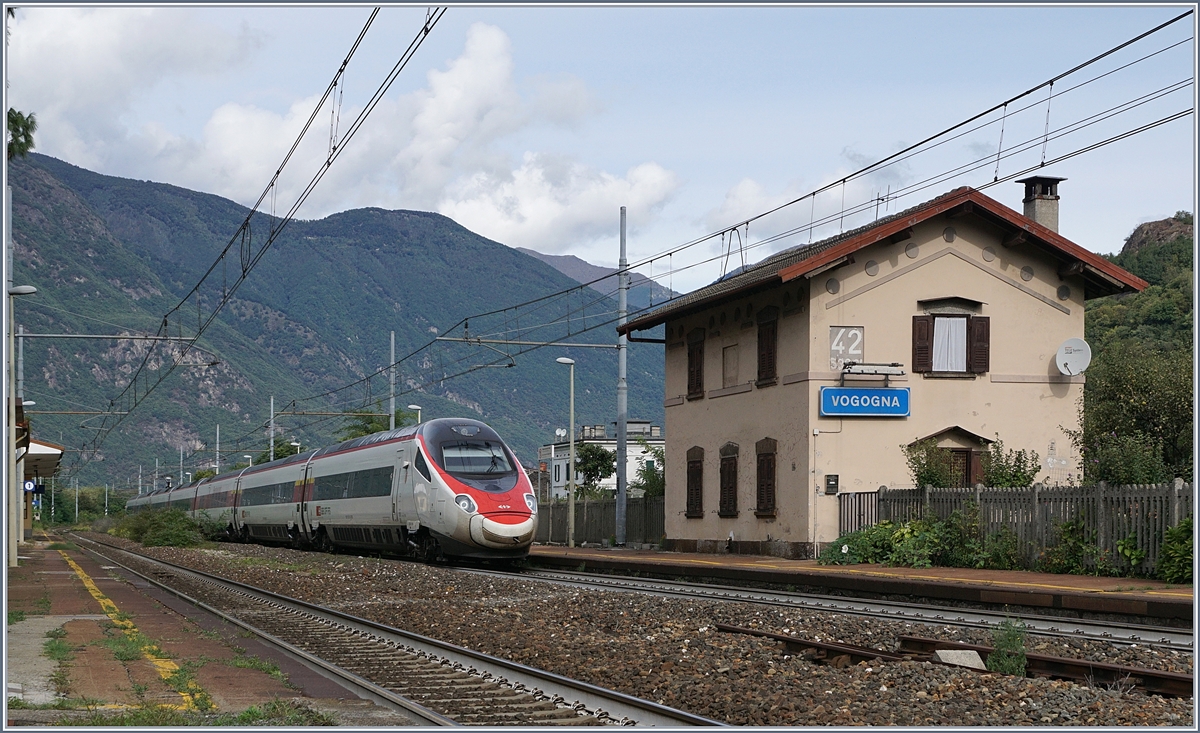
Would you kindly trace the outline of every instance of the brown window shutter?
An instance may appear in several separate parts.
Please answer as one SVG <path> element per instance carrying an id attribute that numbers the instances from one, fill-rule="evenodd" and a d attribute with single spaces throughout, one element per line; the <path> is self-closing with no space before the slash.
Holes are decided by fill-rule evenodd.
<path id="1" fill-rule="evenodd" d="M 773 514 L 775 510 L 775 453 L 760 453 L 757 457 L 757 481 L 756 514 Z"/>
<path id="2" fill-rule="evenodd" d="M 736 516 L 738 512 L 737 503 L 737 466 L 738 460 L 736 455 L 722 457 L 720 463 L 720 484 L 719 515 L 725 517 Z"/>
<path id="3" fill-rule="evenodd" d="M 968 318 L 967 369 L 969 373 L 987 373 L 990 369 L 990 318 L 983 316 L 972 316 Z"/>
<path id="4" fill-rule="evenodd" d="M 687 397 L 692 398 L 703 396 L 704 391 L 703 382 L 703 365 L 704 353 L 703 342 L 688 345 L 688 372 Z"/>
<path id="5" fill-rule="evenodd" d="M 776 379 L 777 331 L 777 320 L 772 320 L 760 324 L 758 328 L 758 370 L 757 379 L 761 382 Z"/>
<path id="6" fill-rule="evenodd" d="M 912 339 L 912 371 L 915 373 L 932 372 L 933 316 L 928 315 L 913 316 Z"/>
<path id="7" fill-rule="evenodd" d="M 703 465 L 704 450 L 696 445 L 687 451 L 686 499 L 685 516 L 690 517 L 703 517 L 702 491 Z"/>

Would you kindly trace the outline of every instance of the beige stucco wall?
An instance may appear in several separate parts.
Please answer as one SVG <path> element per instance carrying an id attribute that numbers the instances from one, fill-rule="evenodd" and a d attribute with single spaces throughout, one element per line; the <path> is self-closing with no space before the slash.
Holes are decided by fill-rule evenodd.
<path id="1" fill-rule="evenodd" d="M 1083 283 L 1078 277 L 1058 278 L 1055 260 L 1024 244 L 1008 250 L 1000 245 L 1003 233 L 975 216 L 951 220 L 939 217 L 916 226 L 911 239 L 893 244 L 883 242 L 856 252 L 852 261 L 817 275 L 810 282 L 803 278 L 669 323 L 666 355 L 667 487 L 667 537 L 724 541 L 732 530 L 736 540 L 832 541 L 838 534 L 838 498 L 824 494 L 825 474 L 838 474 L 842 492 L 912 485 L 900 446 L 955 425 L 990 439 L 998 433 L 1007 448 L 1037 451 L 1045 468 L 1050 448 L 1070 466 L 1043 473 L 1042 480 L 1059 479 L 1076 466 L 1064 428 L 1075 428 L 1083 379 L 1061 377 L 1054 363 L 1056 350 L 1067 338 L 1084 336 Z M 911 415 L 907 418 L 819 418 L 819 388 L 840 383 L 828 365 L 830 326 L 863 326 L 866 362 L 900 362 L 908 374 L 891 383 L 911 389 Z M 956 296 L 984 302 L 977 314 L 990 317 L 990 371 L 972 378 L 941 378 L 912 374 L 912 317 L 925 312 L 917 301 Z M 777 385 L 722 389 L 722 349 L 736 343 L 739 350 L 739 383 L 755 380 L 757 330 L 745 310 L 781 306 Z M 767 436 L 779 441 L 777 457 L 777 514 L 773 521 L 755 517 L 755 442 Z M 740 445 L 738 518 L 718 518 L 718 449 L 729 440 Z M 687 352 L 684 334 L 698 326 L 708 329 L 705 347 L 705 399 L 686 401 Z M 686 450 L 695 445 L 705 448 L 704 519 L 685 519 Z M 827 280 L 838 280 L 837 294 L 827 293 Z M 1056 291 L 1064 284 L 1072 291 L 1064 301 Z M 1022 267 L 1032 267 L 1033 279 L 1023 280 Z M 990 262 L 983 256 L 986 246 L 995 253 Z M 874 275 L 867 274 L 867 263 L 878 265 Z M 946 227 L 954 228 L 953 241 L 948 241 Z M 905 251 L 916 244 L 915 258 Z M 790 305 L 781 307 L 786 292 Z"/>

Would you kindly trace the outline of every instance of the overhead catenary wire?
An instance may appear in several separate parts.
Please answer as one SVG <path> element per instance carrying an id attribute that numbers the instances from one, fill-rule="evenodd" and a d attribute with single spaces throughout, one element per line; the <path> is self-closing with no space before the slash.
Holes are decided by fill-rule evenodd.
<path id="1" fill-rule="evenodd" d="M 1027 91 L 972 117 L 920 142 L 908 147 L 854 173 L 824 187 L 818 189 L 811 193 L 745 220 L 734 226 L 748 226 L 750 221 L 756 220 L 806 198 L 813 198 L 813 216 L 810 216 L 810 222 L 807 226 L 810 232 L 810 240 L 815 227 L 819 225 L 815 217 L 815 195 L 836 185 L 842 185 L 844 190 L 846 181 L 853 180 L 854 177 L 878 170 L 883 166 L 899 159 L 898 156 L 910 154 L 916 154 L 918 148 L 945 135 L 977 120 L 998 109 L 1004 109 L 1009 116 L 1017 112 L 1008 112 L 1007 106 L 1013 102 L 1029 95 L 1044 87 L 1049 86 L 1053 89 L 1053 83 L 1066 77 L 1152 34 L 1190 15 L 1192 11 L 1189 10 L 1181 15 L 1115 47 L 1093 58 L 1034 87 Z M 1083 153 L 1079 151 L 1093 150 L 1129 136 L 1176 119 L 1188 113 L 1184 112 L 1165 118 L 1128 132 L 1086 147 L 1065 156 L 1060 156 L 1046 163 L 1043 156 L 1043 164 L 1051 164 Z M 483 314 L 472 315 L 468 318 L 480 318 L 484 316 L 506 313 L 510 310 L 540 302 L 549 303 L 547 299 L 566 294 L 577 294 L 582 295 L 582 288 L 588 286 L 593 283 L 585 283 L 577 288 L 575 287 L 565 291 L 536 299 L 504 309 L 499 309 Z M 650 258 L 640 263 L 629 266 L 626 270 L 632 270 L 660 257 L 673 258 L 673 254 L 689 247 L 694 246 L 710 239 L 720 232 L 716 232 L 709 235 L 692 240 L 682 245 Z M 790 234 L 781 233 L 752 244 L 748 242 L 744 243 L 743 255 L 746 250 L 763 246 L 770 242 L 777 241 L 784 236 L 789 236 Z M 676 270 L 673 266 L 673 259 L 671 265 L 660 277 L 666 278 L 668 282 L 673 283 L 673 275 Z M 345 387 L 325 392 L 321 395 L 316 395 L 302 399 L 310 400 L 333 394 L 345 388 Z M 968 167 L 972 164 L 965 164 L 957 169 L 955 175 L 961 175 L 975 169 Z M 1145 59 L 1186 42 L 1187 40 L 1171 45 L 1166 49 L 1161 49 L 1141 58 Z M 848 214 L 855 213 L 843 205 L 841 211 L 835 215 L 842 219 Z M 889 202 L 894 198 L 899 198 L 922 188 L 916 188 L 906 192 L 898 192 L 896 196 L 889 196 Z M 1043 134 L 1043 145 L 1051 139 L 1048 124 Z M 608 322 L 582 329 L 576 333 L 588 332 L 603 325 L 608 325 Z M 430 342 L 408 356 L 420 353 L 431 346 L 435 342 Z M 1120 69 L 1114 69 L 1100 75 L 1097 79 L 1114 73 Z M 567 317 L 570 318 L 579 311 L 573 309 L 568 311 Z M 1091 79 L 1071 88 L 1071 89 L 1088 84 L 1096 79 Z M 363 378 L 368 380 L 382 373 L 381 371 Z M 998 182 L 998 166 L 993 178 L 993 183 Z M 998 149 L 996 157 L 997 166 L 1002 158 Z M 697 266 L 698 263 L 680 268 L 680 271 Z M 1067 89 L 1051 96 L 1060 96 L 1071 90 Z M 729 232 L 733 227 L 726 227 L 721 232 Z M 398 365 L 409 357 L 405 357 L 395 363 Z M 458 325 L 464 325 L 467 319 L 463 319 Z M 977 187 L 982 189 L 989 186 L 985 184 Z M 1136 61 L 1119 68 L 1124 68 L 1137 62 Z M 1010 180 L 1012 176 L 1006 176 L 1004 180 Z M 1028 106 L 1033 107 L 1041 103 L 1035 103 Z M 651 283 L 655 282 L 657 278 L 652 278 Z M 1003 141 L 999 147 L 1003 150 Z M 406 390 L 401 393 L 406 393 L 413 390 Z M 598 278 L 594 283 L 605 278 Z M 553 325 L 553 320 L 546 325 Z M 442 379 L 451 378 L 443 375 Z M 523 331 L 527 330 L 522 328 L 516 330 Z M 986 124 L 994 124 L 994 120 Z M 465 357 L 458 361 L 466 361 Z M 526 352 L 521 350 L 518 355 Z M 936 183 L 931 183 L 927 185 L 936 185 Z M 987 161 L 991 160 L 990 154 Z M 470 370 L 462 373 L 469 373 Z"/>
<path id="2" fill-rule="evenodd" d="M 221 298 L 212 308 L 207 321 L 203 316 L 200 288 L 219 264 L 223 267 L 231 247 L 243 236 L 249 237 L 251 221 L 267 195 L 277 187 L 278 178 L 304 138 L 313 121 L 332 93 L 379 11 L 375 8 L 309 119 L 254 207 L 206 273 L 183 299 L 163 317 L 161 330 L 170 329 L 170 317 L 179 311 L 195 294 L 198 320 L 194 338 L 198 338 L 211 323 L 265 253 L 310 194 L 401 73 L 430 32 L 445 13 L 446 8 L 438 7 L 427 13 L 425 23 L 334 150 L 325 160 L 283 219 L 274 219 L 267 240 L 252 257 L 243 258 L 240 277 L 230 287 L 223 284 Z M 155 350 L 151 347 L 134 372 L 127 386 L 110 404 L 115 406 L 118 400 L 125 400 L 126 411 L 110 413 L 115 417 L 110 424 L 107 416 L 90 446 L 93 455 L 105 439 L 146 396 L 171 373 L 177 363 L 173 363 L 152 383 L 147 382 L 139 393 L 139 378 L 146 369 Z M 189 351 L 186 346 L 181 352 L 181 357 Z M 81 457 L 81 462 L 87 462 L 87 457 Z"/>
<path id="3" fill-rule="evenodd" d="M 450 374 L 441 369 L 431 378 L 396 392 L 397 396 L 423 391 L 427 388 L 480 370 L 557 343 L 558 339 L 539 344 L 522 347 L 516 352 L 483 364 L 472 366 Z M 1183 110 L 1138 127 L 1085 146 L 1050 160 L 1047 164 L 1055 164 L 1185 117 L 1193 112 L 1189 110 Z M 293 400 L 292 404 L 329 396 L 354 387 L 381 374 L 384 369 L 350 384 L 299 400 Z M 1012 180 L 1042 167 L 1040 163 L 1008 175 L 1003 178 L 984 183 L 977 187 L 981 190 Z M 614 316 L 569 335 L 576 335 L 615 324 L 618 319 Z M 438 342 L 433 340 L 398 360 L 397 365 L 414 357 Z M 329 416 L 298 426 L 298 430 L 335 419 L 341 416 Z M 630 312 L 629 317 L 633 318 L 649 310 L 652 306 Z M 266 427 L 264 423 L 250 432 L 255 433 Z M 463 358 L 458 363 L 475 360 Z M 991 158 L 990 154 L 983 165 L 987 165 Z M 708 261 L 719 258 L 720 254 Z"/>

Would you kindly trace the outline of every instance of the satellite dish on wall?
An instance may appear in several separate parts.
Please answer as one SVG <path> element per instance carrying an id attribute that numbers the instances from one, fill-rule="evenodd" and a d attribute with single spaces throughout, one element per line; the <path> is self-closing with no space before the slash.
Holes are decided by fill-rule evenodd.
<path id="1" fill-rule="evenodd" d="M 1058 370 L 1064 375 L 1072 376 L 1080 374 L 1087 368 L 1091 360 L 1091 347 L 1081 338 L 1070 338 L 1061 345 L 1056 354 L 1055 360 Z"/>

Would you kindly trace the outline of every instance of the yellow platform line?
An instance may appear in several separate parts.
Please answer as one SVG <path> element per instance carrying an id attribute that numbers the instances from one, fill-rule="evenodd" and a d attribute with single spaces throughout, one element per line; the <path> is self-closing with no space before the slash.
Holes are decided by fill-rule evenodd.
<path id="1" fill-rule="evenodd" d="M 81 580 L 89 592 L 96 600 L 115 626 L 122 628 L 127 637 L 136 641 L 139 631 L 131 620 L 120 617 L 120 611 L 114 602 L 102 593 L 85 571 L 62 550 L 57 550 Z M 150 643 L 140 646 L 143 657 L 149 661 L 165 682 L 180 669 L 172 660 L 163 656 L 163 651 L 155 644 Z M 194 681 L 188 680 L 187 691 L 177 692 L 183 699 L 182 706 L 169 706 L 185 710 L 197 710 L 196 697 L 205 693 Z"/>

